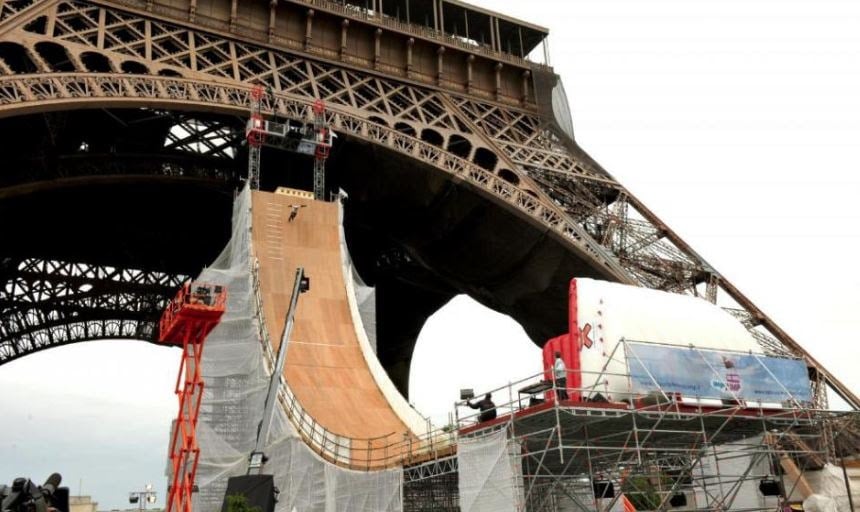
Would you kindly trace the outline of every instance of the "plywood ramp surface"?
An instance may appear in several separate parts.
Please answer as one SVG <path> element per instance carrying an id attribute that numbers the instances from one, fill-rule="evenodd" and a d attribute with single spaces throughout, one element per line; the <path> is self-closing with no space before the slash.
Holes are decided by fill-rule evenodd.
<path id="1" fill-rule="evenodd" d="M 336 203 L 328 203 L 262 192 L 253 192 L 253 252 L 260 262 L 259 274 L 265 319 L 271 342 L 277 345 L 280 341 L 297 267 L 302 266 L 310 280 L 310 290 L 300 296 L 294 327 L 286 357 L 285 374 L 288 383 L 304 409 L 321 425 L 331 432 L 351 438 L 372 438 L 392 434 L 390 441 L 401 440 L 407 429 L 379 390 L 363 356 L 351 317 L 340 252 L 340 232 L 338 207 Z M 293 205 L 301 205 L 293 221 L 289 221 Z"/>

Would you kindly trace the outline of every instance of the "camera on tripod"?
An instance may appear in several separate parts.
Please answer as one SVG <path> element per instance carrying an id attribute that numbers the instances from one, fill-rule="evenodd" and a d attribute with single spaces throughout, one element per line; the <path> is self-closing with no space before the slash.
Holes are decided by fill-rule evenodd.
<path id="1" fill-rule="evenodd" d="M 69 512 L 69 495 L 67 487 L 59 487 L 62 478 L 60 474 L 52 473 L 41 487 L 26 478 L 16 478 L 10 486 L 0 485 L 0 512 Z"/>

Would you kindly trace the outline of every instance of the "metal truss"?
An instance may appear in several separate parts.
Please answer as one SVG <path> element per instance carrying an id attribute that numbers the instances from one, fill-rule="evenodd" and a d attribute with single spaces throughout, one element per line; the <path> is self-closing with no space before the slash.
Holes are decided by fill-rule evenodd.
<path id="1" fill-rule="evenodd" d="M 458 484 L 459 478 L 458 473 L 457 456 L 453 455 L 412 466 L 403 466 L 403 510 L 407 512 L 452 512 L 460 510 Z"/>
<path id="2" fill-rule="evenodd" d="M 415 482 L 457 472 L 458 468 L 457 459 L 456 455 L 435 459 L 421 464 L 403 467 L 403 474 L 404 484 Z"/>
<path id="3" fill-rule="evenodd" d="M 37 1 L 35 0 L 6 0 L 0 4 L 0 22 L 2 22 L 17 15 L 29 7 Z"/>
<path id="4" fill-rule="evenodd" d="M 393 129 L 332 108 L 327 113 L 329 125 L 338 133 L 373 143 L 418 160 L 469 183 L 507 207 L 515 209 L 556 232 L 573 247 L 621 276 L 622 268 L 596 243 L 591 240 L 581 227 L 564 214 L 550 201 L 544 200 L 474 163 L 449 152 L 437 146 Z M 20 108 L 28 99 L 37 103 L 65 98 L 79 104 L 106 104 L 112 99 L 122 102 L 133 92 L 132 104 L 148 104 L 154 101 L 181 106 L 197 105 L 201 108 L 220 108 L 226 112 L 238 112 L 250 104 L 251 87 L 214 84 L 182 79 L 158 77 L 127 77 L 107 75 L 67 74 L 48 74 L 31 81 L 22 81 L 14 77 L 0 77 L 0 110 Z M 268 108 L 278 115 L 295 119 L 312 120 L 312 104 L 277 93 Z M 14 92 L 9 96 L 2 96 L 4 90 Z"/>
<path id="5" fill-rule="evenodd" d="M 242 132 L 232 125 L 210 120 L 203 120 L 187 115 L 177 117 L 175 124 L 168 131 L 164 145 L 165 149 L 180 151 L 219 158 L 231 159 L 236 156 L 237 149 L 242 139 Z"/>
<path id="6" fill-rule="evenodd" d="M 94 153 L 60 161 L 52 168 L 21 168 L 11 169 L 9 175 L 4 176 L 4 181 L 11 185 L 26 183 L 35 180 L 50 180 L 67 178 L 109 176 L 153 176 L 180 177 L 229 182 L 238 182 L 239 176 L 233 161 L 225 161 L 172 154 L 165 152 L 150 154 L 128 153 L 108 153 L 98 154 Z"/>
<path id="7" fill-rule="evenodd" d="M 92 113 L 79 113 L 76 117 L 65 111 L 43 113 L 39 120 L 44 122 L 44 131 L 38 133 L 36 140 L 26 142 L 26 146 L 10 155 L 8 169 L 0 179 L 0 187 L 69 178 L 120 176 L 157 176 L 178 177 L 238 183 L 240 176 L 235 156 L 243 139 L 240 122 L 212 116 L 195 116 L 143 108 L 132 110 L 103 110 Z M 70 118 L 74 124 L 84 119 L 89 124 L 88 131 L 78 134 L 78 138 L 62 135 L 70 130 Z M 104 142 L 114 136 L 133 140 L 117 147 Z M 148 138 L 135 145 L 134 135 L 143 131 Z M 74 140 L 76 145 L 69 145 L 68 139 Z"/>
<path id="8" fill-rule="evenodd" d="M 87 264 L 37 259 L 22 260 L 16 264 L 6 261 L 2 270 L 2 287 L 0 291 L 0 365 L 33 352 L 52 347 L 76 342 L 100 339 L 134 339 L 152 341 L 156 322 L 168 300 L 185 280 L 186 276 Z"/>
<path id="9" fill-rule="evenodd" d="M 779 481 L 787 497 L 811 492 L 807 476 L 845 453 L 857 453 L 856 436 L 846 440 L 837 452 L 831 438 L 835 429 L 851 430 L 860 418 L 857 412 L 829 411 L 803 406 L 763 410 L 741 402 L 693 406 L 674 399 L 646 406 L 631 394 L 629 403 L 587 402 L 556 402 L 525 408 L 517 399 L 496 405 L 504 416 L 485 425 L 476 421 L 476 415 L 457 419 L 459 436 L 477 440 L 502 429 L 519 448 L 511 452 L 513 466 L 522 468 L 517 509 L 553 512 L 564 510 L 599 511 L 616 510 L 623 500 L 639 510 L 668 510 L 670 501 L 682 494 L 686 510 L 775 510 L 777 498 L 759 501 L 758 484 L 764 479 Z M 504 388 L 493 391 L 494 395 L 505 396 Z M 432 478 L 427 469 L 419 477 Z M 613 490 L 600 495 L 609 485 Z"/>
<path id="10" fill-rule="evenodd" d="M 499 203 L 526 213 L 533 219 L 559 233 L 564 240 L 618 280 L 658 289 L 698 295 L 719 304 L 729 304 L 744 311 L 748 327 L 769 353 L 801 355 L 820 375 L 820 392 L 829 385 L 856 408 L 860 400 L 617 181 L 553 128 L 553 120 L 541 118 L 534 103 L 497 94 L 493 97 L 416 73 L 328 50 L 310 38 L 298 41 L 272 31 L 261 30 L 242 25 L 242 18 L 219 19 L 203 16 L 205 0 L 169 5 L 148 0 L 56 0 L 26 1 L 0 0 L 0 39 L 19 48 L 24 62 L 0 62 L 0 116 L 84 106 L 137 106 L 245 112 L 251 83 L 271 87 L 275 97 L 268 110 L 280 115 L 310 120 L 309 104 L 322 98 L 330 110 L 329 121 L 335 131 L 395 150 L 467 181 Z M 170 142 L 174 148 L 203 148 L 212 154 L 230 155 L 222 132 L 209 125 Z M 308 6 L 322 7 L 332 14 L 343 9 L 325 0 L 308 0 Z"/>

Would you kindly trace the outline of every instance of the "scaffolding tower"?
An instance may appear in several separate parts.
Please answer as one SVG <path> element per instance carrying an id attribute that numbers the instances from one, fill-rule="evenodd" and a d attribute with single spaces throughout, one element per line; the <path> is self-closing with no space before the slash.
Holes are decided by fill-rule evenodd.
<path id="1" fill-rule="evenodd" d="M 458 454 L 404 467 L 404 511 L 451 510 L 503 510 L 535 512 L 669 510 L 701 510 L 774 511 L 803 500 L 823 487 L 842 488 L 841 495 L 850 499 L 850 483 L 837 477 L 840 457 L 833 437 L 838 429 L 860 424 L 860 412 L 820 410 L 797 400 L 772 403 L 731 398 L 717 399 L 682 395 L 664 390 L 648 394 L 633 392 L 608 400 L 593 397 L 606 375 L 583 375 L 582 382 L 593 383 L 567 392 L 581 400 L 555 400 L 555 385 L 541 373 L 490 391 L 496 401 L 497 419 L 479 423 L 476 413 L 456 418 Z M 487 506 L 487 499 L 501 494 L 510 497 L 503 505 Z M 839 510 L 848 510 L 847 499 Z"/>
<path id="2" fill-rule="evenodd" d="M 262 86 L 256 86 L 252 88 L 250 95 L 250 115 L 246 129 L 246 139 L 248 143 L 249 152 L 248 157 L 248 175 L 247 179 L 250 186 L 251 190 L 259 190 L 260 181 L 261 150 L 265 139 L 265 135 L 262 129 L 264 125 L 264 120 L 262 116 L 262 103 L 264 92 Z"/>
<path id="3" fill-rule="evenodd" d="M 272 147 L 310 156 L 314 158 L 313 171 L 313 191 L 315 200 L 325 200 L 325 167 L 330 151 L 334 135 L 327 122 L 325 101 L 318 99 L 314 102 L 310 110 L 310 123 L 304 122 L 308 117 L 301 120 L 292 119 L 279 122 L 264 119 L 262 112 L 262 103 L 267 94 L 260 85 L 253 87 L 250 93 L 250 114 L 246 127 L 246 137 L 249 149 L 248 180 L 252 190 L 259 190 L 260 182 L 261 150 L 263 146 Z"/>
<path id="4" fill-rule="evenodd" d="M 200 452 L 197 440 L 197 427 L 204 386 L 201 366 L 204 342 L 209 333 L 219 324 L 226 308 L 226 289 L 222 286 L 196 282 L 185 284 L 166 308 L 159 322 L 159 343 L 182 345 L 182 355 L 175 390 L 179 404 L 179 410 L 171 434 L 169 475 L 171 483 L 168 488 L 167 512 L 192 512 L 192 494 L 195 489 L 195 481 Z"/>

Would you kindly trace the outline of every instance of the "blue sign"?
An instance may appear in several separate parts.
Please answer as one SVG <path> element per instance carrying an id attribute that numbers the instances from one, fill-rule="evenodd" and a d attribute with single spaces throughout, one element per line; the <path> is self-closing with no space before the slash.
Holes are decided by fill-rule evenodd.
<path id="1" fill-rule="evenodd" d="M 658 391 L 705 398 L 737 399 L 768 402 L 780 402 L 793 399 L 802 402 L 812 402 L 812 397 L 806 364 L 801 360 L 771 357 L 754 354 L 627 342 L 626 347 L 628 365 L 633 393 L 647 393 Z"/>

